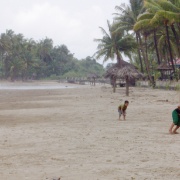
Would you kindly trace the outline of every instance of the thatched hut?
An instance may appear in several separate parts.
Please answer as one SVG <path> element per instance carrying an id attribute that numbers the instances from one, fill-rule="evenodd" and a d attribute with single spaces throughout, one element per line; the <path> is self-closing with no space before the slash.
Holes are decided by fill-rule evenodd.
<path id="1" fill-rule="evenodd" d="M 145 76 L 135 68 L 132 66 L 124 66 L 124 67 L 119 69 L 117 72 L 117 77 L 124 78 L 126 82 L 126 95 L 129 96 L 129 83 L 130 79 L 136 78 L 135 79 L 143 78 Z"/>
<path id="2" fill-rule="evenodd" d="M 161 63 L 157 68 L 157 70 L 161 72 L 161 79 L 162 79 L 166 78 L 167 74 L 169 76 L 173 70 L 173 68 L 166 63 Z"/>
<path id="3" fill-rule="evenodd" d="M 118 74 L 119 70 L 123 68 L 124 67 L 131 67 L 131 68 L 136 70 L 136 67 L 133 65 L 125 61 L 122 61 L 121 64 L 121 66 L 118 64 L 117 63 L 115 64 L 107 70 L 105 75 L 103 76 L 106 78 L 110 78 L 111 82 L 111 83 L 113 86 L 113 91 L 115 92 L 116 85 L 116 81 L 118 78 L 126 80 L 124 79 L 126 78 L 118 76 Z M 135 79 L 133 78 L 131 78 L 130 81 L 132 83 L 134 82 L 135 84 Z"/>
<path id="4" fill-rule="evenodd" d="M 157 68 L 157 70 L 162 71 L 169 71 L 173 70 L 171 66 L 170 66 L 165 63 L 160 64 Z"/>

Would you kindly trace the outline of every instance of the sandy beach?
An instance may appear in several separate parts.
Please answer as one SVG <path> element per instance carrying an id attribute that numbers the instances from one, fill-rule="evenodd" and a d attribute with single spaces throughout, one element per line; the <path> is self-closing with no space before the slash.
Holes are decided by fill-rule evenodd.
<path id="1" fill-rule="evenodd" d="M 69 84 L 64 84 L 66 88 L 28 89 L 0 89 L 0 176 L 0 180 L 51 180 L 59 178 L 62 180 L 159 180 L 180 180 L 180 152 L 179 148 L 180 140 L 180 135 L 168 135 L 168 129 L 171 123 L 171 112 L 175 109 L 179 99 L 179 93 L 174 91 L 158 90 L 154 90 L 146 88 L 130 88 L 130 96 L 126 99 L 125 92 L 125 88 L 118 88 L 116 93 L 112 93 L 112 88 L 108 85 L 98 85 L 94 87 L 87 85 L 78 85 L 73 88 L 68 88 Z M 117 109 L 118 105 L 123 103 L 127 99 L 130 103 L 127 112 L 127 121 L 119 121 Z M 32 82 L 29 84 L 14 84 L 14 86 L 35 86 L 42 85 L 42 83 Z M 48 82 L 45 86 L 59 86 L 62 84 L 55 82 Z"/>

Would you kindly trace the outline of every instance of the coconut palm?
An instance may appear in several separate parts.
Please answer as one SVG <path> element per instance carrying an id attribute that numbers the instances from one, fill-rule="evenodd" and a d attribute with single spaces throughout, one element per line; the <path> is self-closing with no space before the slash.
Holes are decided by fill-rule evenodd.
<path id="1" fill-rule="evenodd" d="M 151 39 L 149 40 L 153 39 L 153 47 L 151 41 L 149 41 L 150 46 L 151 44 L 151 48 L 150 50 L 155 48 L 156 53 L 157 57 L 157 62 L 160 66 L 161 63 L 159 51 L 158 46 L 157 33 L 158 29 L 162 29 L 159 27 L 154 27 L 150 25 L 151 19 L 155 16 L 153 15 L 155 14 L 151 13 L 145 12 L 147 13 L 144 13 L 138 17 L 138 20 L 134 26 L 134 31 L 136 32 L 141 31 L 145 38 L 145 42 L 146 56 L 146 65 L 149 69 L 149 62 L 147 52 L 147 36 L 153 37 L 148 39 Z M 152 82 L 154 86 L 154 84 L 156 83 Z M 149 75 L 150 77 L 150 74 Z"/>
<path id="2" fill-rule="evenodd" d="M 96 58 L 99 59 L 103 57 L 103 60 L 104 62 L 108 60 L 109 58 L 113 60 L 115 57 L 116 55 L 117 62 L 119 65 L 120 66 L 121 66 L 122 56 L 122 51 L 125 55 L 129 55 L 129 52 L 134 50 L 136 46 L 136 44 L 133 37 L 130 35 L 124 35 L 124 32 L 113 33 L 115 26 L 110 24 L 109 20 L 108 22 L 107 20 L 108 28 L 108 32 L 109 30 L 108 34 L 105 29 L 101 27 L 100 28 L 103 34 L 104 35 L 102 39 L 95 39 L 94 41 L 99 43 L 97 47 L 98 51 L 95 54 Z"/>
<path id="3" fill-rule="evenodd" d="M 46 63 L 48 63 L 52 61 L 51 54 L 53 47 L 53 40 L 48 38 L 44 38 L 46 39 L 40 41 L 38 44 L 38 50 L 39 56 L 42 61 Z"/>
<path id="4" fill-rule="evenodd" d="M 103 38 L 101 39 L 95 39 L 94 41 L 99 43 L 97 47 L 98 51 L 94 54 L 97 59 L 103 58 L 104 63 L 106 60 L 111 59 L 113 60 L 115 57 L 116 56 L 119 67 L 121 67 L 122 63 L 122 57 L 121 53 L 124 53 L 125 55 L 129 55 L 129 52 L 134 50 L 136 48 L 136 44 L 133 37 L 130 35 L 124 35 L 124 34 L 123 30 L 122 32 L 113 33 L 115 29 L 115 26 L 110 24 L 110 23 L 111 22 L 107 21 L 108 26 L 108 30 L 109 32 L 107 33 L 104 28 L 100 27 L 101 30 L 103 34 Z M 114 84 L 113 82 L 114 92 L 115 92 L 116 77 L 115 79 L 114 77 Z"/>
<path id="5" fill-rule="evenodd" d="M 173 4 L 169 1 L 165 0 L 159 0 L 155 1 L 149 0 L 145 0 L 144 3 L 144 5 L 150 13 L 154 13 L 154 15 L 150 22 L 150 25 L 158 27 L 160 25 L 164 25 L 166 30 L 167 40 L 168 47 L 170 56 L 170 61 L 171 61 L 174 72 L 175 72 L 175 69 L 173 59 L 174 59 L 172 51 L 172 47 L 170 41 L 170 37 L 169 26 L 172 25 L 171 27 L 175 37 L 176 40 L 177 38 L 177 34 L 173 24 L 175 23 L 179 23 L 180 21 L 180 8 Z M 177 42 L 177 47 L 179 47 L 179 41 L 175 41 Z"/>
<path id="6" fill-rule="evenodd" d="M 7 30 L 6 33 L 2 33 L 0 38 L 1 50 L 1 58 L 2 66 L 1 64 L 2 70 L 2 76 L 6 78 L 7 78 L 10 76 L 13 81 L 15 74 L 17 74 L 18 73 L 20 68 L 21 68 L 22 63 L 21 54 L 22 50 L 21 52 L 23 41 L 23 35 L 21 34 L 17 34 L 17 35 L 11 30 Z"/>
<path id="7" fill-rule="evenodd" d="M 139 15 L 140 14 L 144 12 L 143 5 L 143 0 L 139 0 L 133 1 L 135 0 L 130 0 L 130 5 L 121 4 L 121 6 L 116 6 L 115 8 L 117 12 L 118 13 L 114 13 L 115 17 L 114 18 L 115 22 L 114 23 L 116 24 L 117 28 L 116 27 L 116 32 L 124 30 L 130 32 L 132 32 L 134 24 L 137 22 L 137 18 Z M 143 50 L 140 45 L 137 49 L 138 54 L 140 62 L 141 72 L 144 72 L 143 68 L 143 64 L 142 60 L 141 53 Z M 141 36 L 140 36 L 139 32 L 135 32 L 136 40 L 137 44 L 139 45 L 141 40 L 140 41 Z M 143 57 L 144 59 L 144 56 Z"/>

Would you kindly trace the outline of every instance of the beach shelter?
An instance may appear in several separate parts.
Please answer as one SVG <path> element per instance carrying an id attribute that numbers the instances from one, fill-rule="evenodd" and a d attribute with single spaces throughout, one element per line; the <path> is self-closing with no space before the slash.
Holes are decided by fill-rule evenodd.
<path id="1" fill-rule="evenodd" d="M 160 64 L 157 68 L 157 70 L 162 71 L 169 71 L 173 70 L 171 66 L 170 66 L 165 63 Z"/>
<path id="2" fill-rule="evenodd" d="M 120 68 L 121 68 L 119 64 L 117 63 L 111 66 L 111 67 L 107 69 L 106 73 L 104 75 L 105 78 L 110 78 L 111 84 L 113 87 L 113 92 L 117 91 L 116 90 L 116 87 L 117 73 Z"/>
<path id="3" fill-rule="evenodd" d="M 161 72 L 162 79 L 164 79 L 164 75 L 170 75 L 173 70 L 172 66 L 171 66 L 166 63 L 161 63 L 157 68 L 157 70 Z"/>
<path id="4" fill-rule="evenodd" d="M 118 78 L 122 79 L 126 79 L 123 77 L 119 77 L 118 75 L 118 71 L 124 67 L 125 67 L 127 66 L 132 68 L 133 69 L 137 69 L 135 66 L 127 62 L 122 60 L 121 65 L 121 66 L 117 63 L 113 65 L 108 69 L 107 70 L 104 76 L 106 78 L 110 78 L 112 86 L 113 86 L 113 90 L 115 93 L 116 87 L 116 81 Z M 133 82 L 135 81 L 132 77 L 130 80 L 131 83 L 131 81 Z"/>
<path id="5" fill-rule="evenodd" d="M 117 77 L 124 78 L 126 82 L 126 96 L 129 96 L 129 85 L 130 79 L 134 78 L 137 79 L 145 77 L 145 76 L 134 67 L 132 66 L 124 66 L 124 67 L 119 69 L 117 72 Z"/>
<path id="6" fill-rule="evenodd" d="M 173 70 L 172 65 L 172 64 L 170 61 L 168 65 L 168 63 L 163 63 L 158 66 L 157 69 L 158 70 L 161 72 L 162 76 L 165 74 L 166 75 L 170 75 L 168 76 L 172 75 Z M 180 69 L 180 58 L 175 60 L 174 59 L 174 64 L 176 68 Z"/>

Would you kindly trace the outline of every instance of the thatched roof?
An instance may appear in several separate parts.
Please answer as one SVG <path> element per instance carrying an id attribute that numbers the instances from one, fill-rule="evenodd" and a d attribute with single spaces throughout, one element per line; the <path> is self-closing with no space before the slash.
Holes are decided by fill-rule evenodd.
<path id="1" fill-rule="evenodd" d="M 132 66 L 124 66 L 124 67 L 118 70 L 117 73 L 117 77 L 122 78 L 127 78 L 125 77 L 134 78 L 143 78 L 144 76 L 144 75 Z"/>
<path id="2" fill-rule="evenodd" d="M 173 70 L 172 65 L 172 64 L 170 61 L 169 64 L 164 62 L 165 63 L 161 63 L 157 68 L 157 70 L 164 71 L 166 71 Z M 180 57 L 179 59 L 173 60 L 174 64 L 176 67 L 180 67 Z"/>
<path id="3" fill-rule="evenodd" d="M 106 78 L 113 76 L 116 76 L 117 74 L 118 69 L 120 69 L 119 65 L 117 64 L 115 64 L 107 70 L 104 76 Z"/>
<path id="4" fill-rule="evenodd" d="M 117 64 L 115 64 L 107 70 L 105 75 L 103 76 L 106 78 L 115 76 L 116 77 L 121 77 L 119 76 L 120 74 L 120 70 L 122 70 L 123 68 L 124 73 L 126 69 L 132 69 L 130 70 L 134 72 L 134 73 L 138 72 L 138 71 L 135 66 L 127 62 L 123 61 L 122 60 L 121 68 L 120 65 L 116 63 Z"/>
<path id="5" fill-rule="evenodd" d="M 157 68 L 157 70 L 164 71 L 166 71 L 173 70 L 171 66 L 167 65 L 166 63 L 164 63 L 160 64 Z"/>

